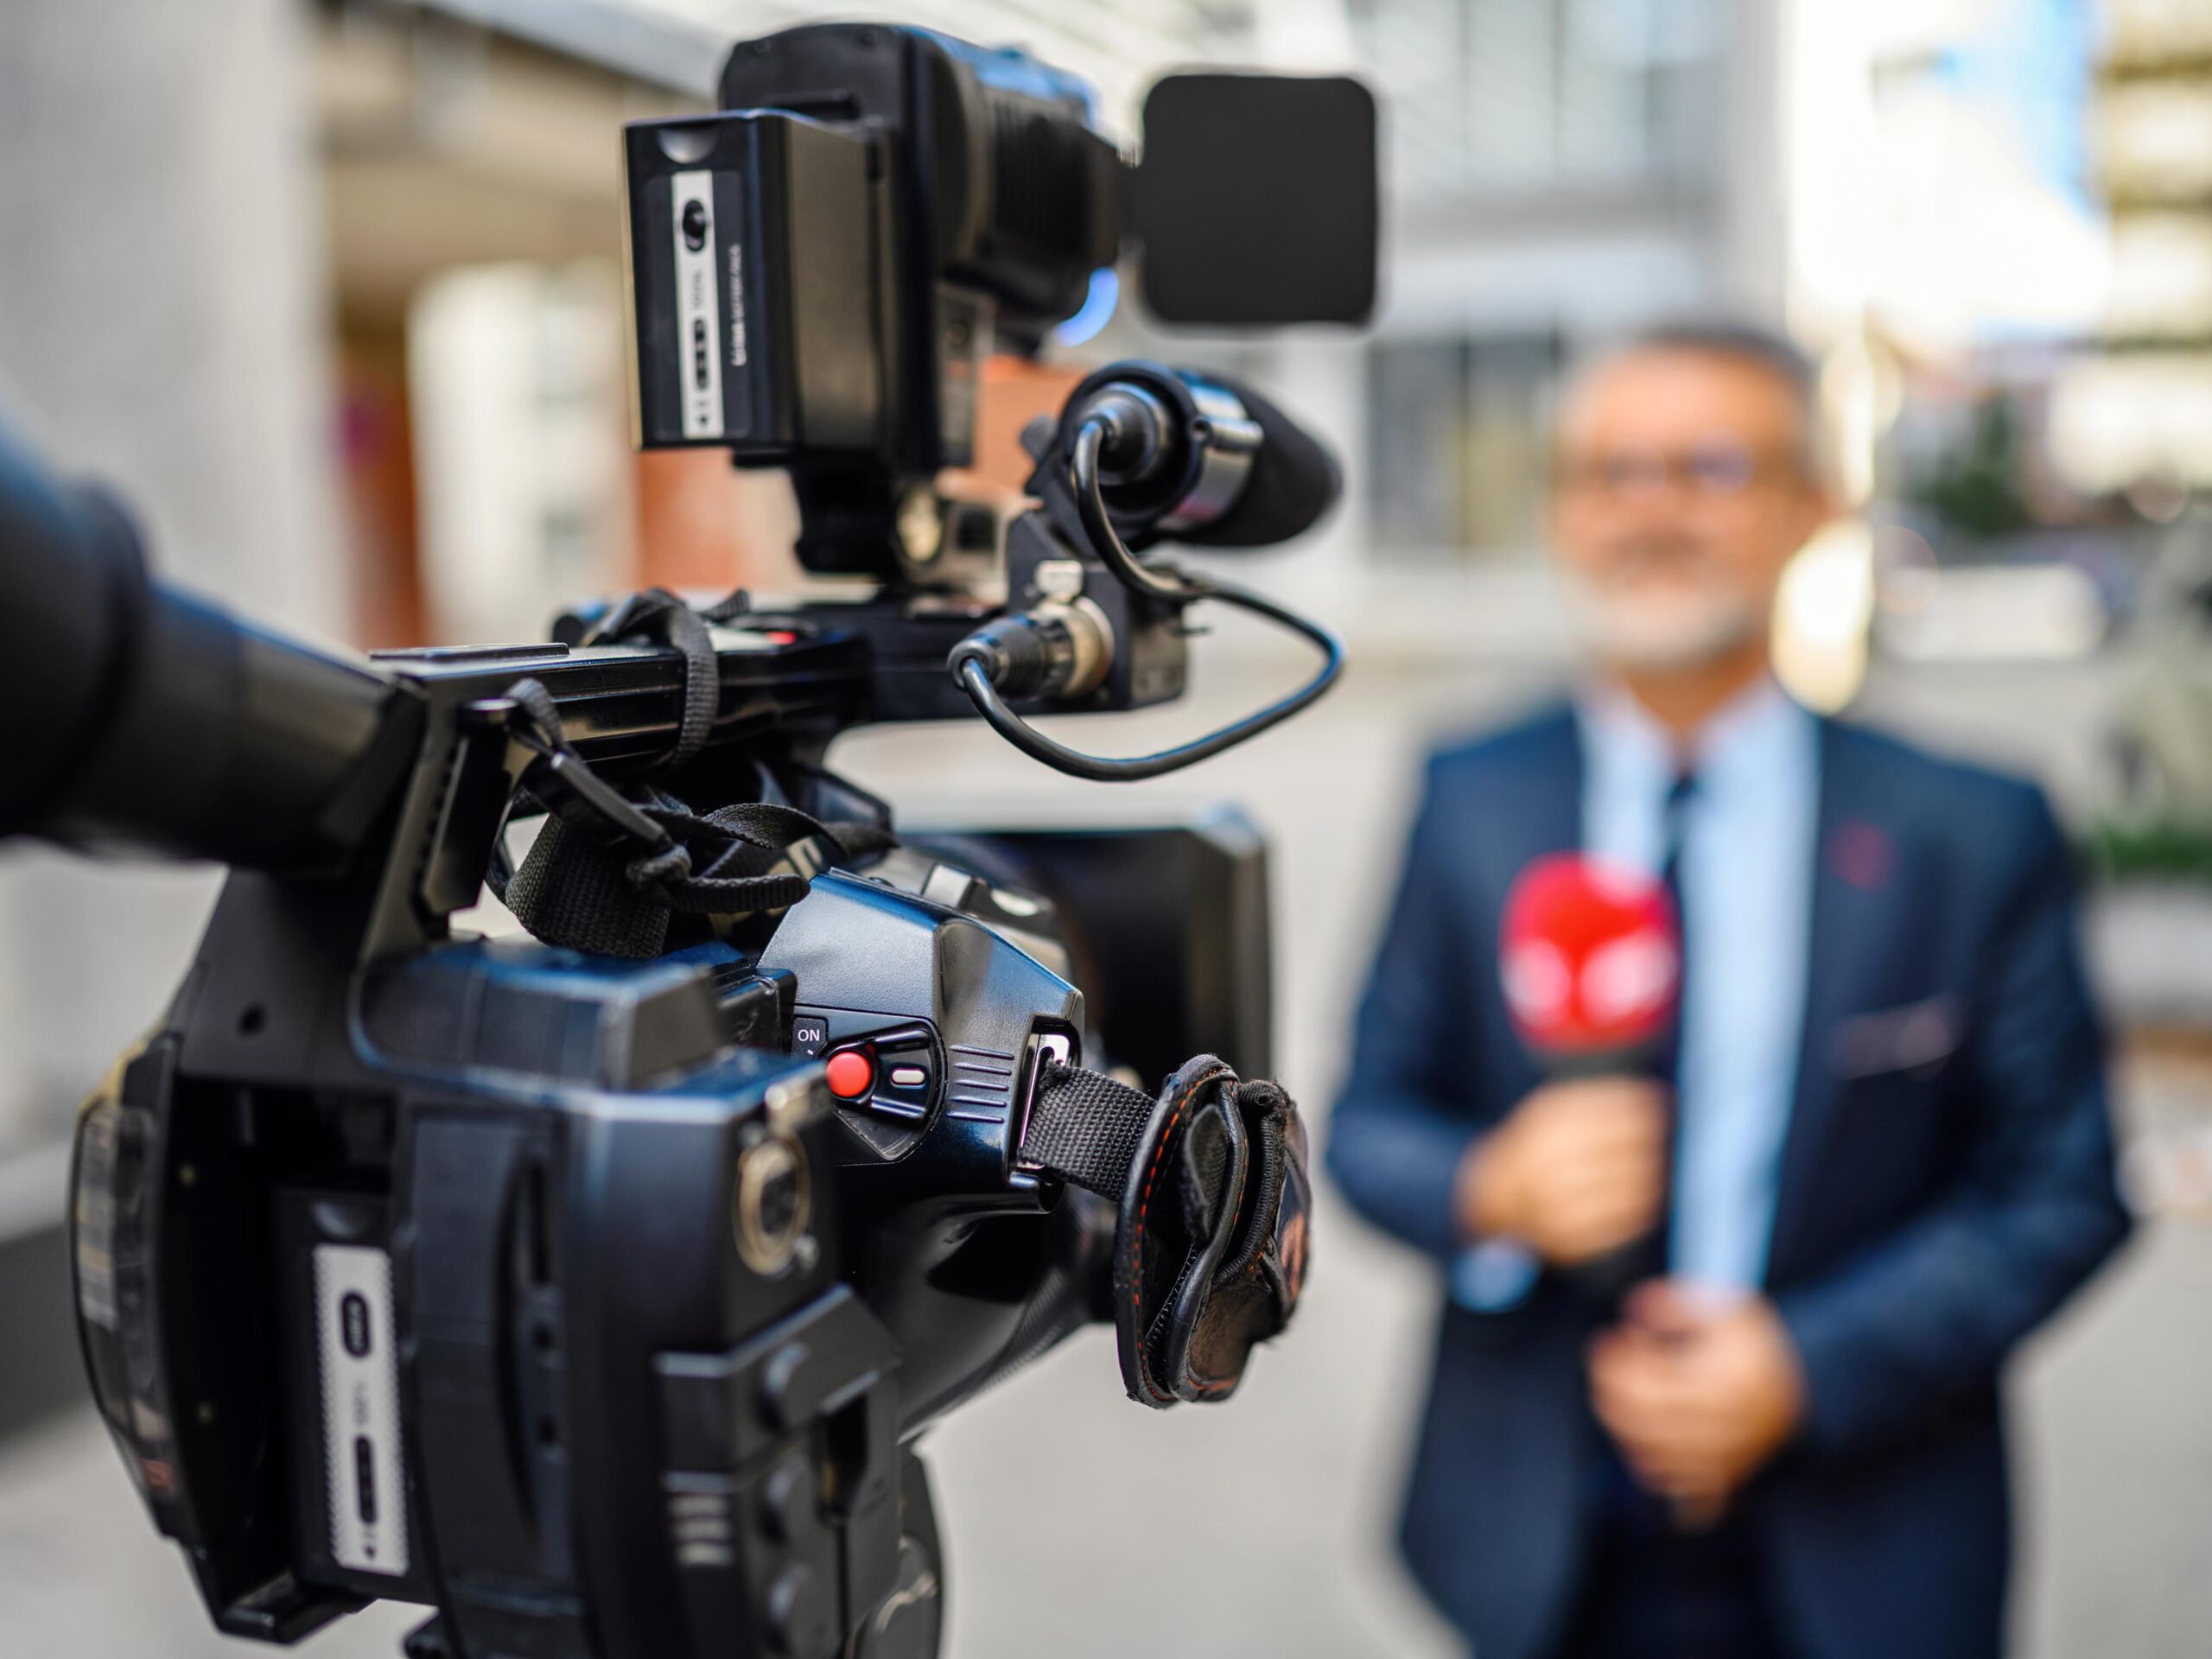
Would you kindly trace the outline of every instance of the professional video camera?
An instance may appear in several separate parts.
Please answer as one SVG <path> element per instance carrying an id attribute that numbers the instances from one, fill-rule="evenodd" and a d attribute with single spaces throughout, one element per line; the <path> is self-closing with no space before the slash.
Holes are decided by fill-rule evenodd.
<path id="1" fill-rule="evenodd" d="M 1299 1298 L 1310 1207 L 1303 1127 L 1288 1097 L 1198 1046 L 1266 1068 L 1264 876 L 1256 840 L 1229 823 L 1137 837 L 1088 832 L 899 842 L 885 807 L 823 766 L 834 735 L 860 723 L 978 713 L 1030 753 L 1079 776 L 1151 776 L 1220 751 L 1311 702 L 1337 672 L 1331 636 L 1260 597 L 1138 556 L 1158 538 L 1265 543 L 1312 523 L 1337 487 L 1326 454 L 1262 397 L 1224 380 L 1136 363 L 1098 371 L 1029 436 L 1034 498 L 985 575 L 931 480 L 966 450 L 967 386 L 985 328 L 1031 343 L 1080 302 L 1131 230 L 1167 314 L 1230 321 L 1218 269 L 1190 273 L 1169 227 L 1191 195 L 1158 131 L 1133 173 L 1096 135 L 1075 84 L 1030 60 L 906 29 L 839 25 L 740 45 L 723 77 L 725 115 L 632 128 L 627 137 L 641 436 L 715 443 L 795 475 L 810 565 L 876 579 L 855 601 L 771 608 L 739 594 L 702 612 L 658 590 L 562 618 L 552 645 L 400 652 L 359 663 L 260 631 L 150 582 L 124 514 L 0 442 L 0 597 L 15 683 L 40 706 L 0 784 L 0 831 L 223 860 L 234 868 L 168 1014 L 88 1101 L 78 1133 L 72 1217 L 79 1327 L 95 1395 L 158 1526 L 182 1546 L 221 1630 L 288 1642 L 375 1598 L 435 1605 L 407 1646 L 418 1657 L 932 1654 L 942 1567 L 915 1434 L 1088 1320 L 1112 1321 L 1127 1391 L 1150 1407 L 1225 1398 Z M 1356 318 L 1372 294 L 1374 111 L 1353 84 L 1212 76 L 1163 84 L 1151 107 L 1196 132 L 1198 93 L 1237 129 L 1209 158 L 1211 186 L 1253 145 L 1299 175 L 1299 223 L 1326 251 L 1251 295 L 1252 319 Z M 1180 692 L 1189 606 L 1236 603 L 1313 639 L 1324 665 L 1300 692 L 1179 749 L 1109 761 L 1041 736 L 1030 715 L 1135 708 Z M 535 939 L 473 937 L 450 925 L 490 884 Z"/>

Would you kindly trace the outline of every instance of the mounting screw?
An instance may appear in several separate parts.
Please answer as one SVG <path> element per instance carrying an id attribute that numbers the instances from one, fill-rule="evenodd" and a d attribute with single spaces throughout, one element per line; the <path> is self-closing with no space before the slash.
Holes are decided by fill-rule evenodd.
<path id="1" fill-rule="evenodd" d="M 788 1429 L 798 1426 L 801 1414 L 798 1391 L 811 1354 L 803 1342 L 791 1342 L 779 1349 L 764 1364 L 760 1377 L 761 1403 L 767 1415 L 778 1427 Z"/>

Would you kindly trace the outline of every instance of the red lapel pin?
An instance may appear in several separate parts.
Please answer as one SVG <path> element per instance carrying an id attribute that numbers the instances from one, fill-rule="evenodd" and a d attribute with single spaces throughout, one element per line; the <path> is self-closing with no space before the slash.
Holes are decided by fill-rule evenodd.
<path id="1" fill-rule="evenodd" d="M 1838 825 L 1828 839 L 1827 861 L 1832 870 L 1847 883 L 1864 892 L 1876 892 L 1887 886 L 1894 871 L 1897 854 L 1891 836 L 1877 825 L 1862 819 L 1851 819 Z"/>

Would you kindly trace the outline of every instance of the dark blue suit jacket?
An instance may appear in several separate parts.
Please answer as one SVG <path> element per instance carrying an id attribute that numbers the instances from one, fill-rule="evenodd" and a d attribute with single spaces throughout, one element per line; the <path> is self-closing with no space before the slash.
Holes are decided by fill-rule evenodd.
<path id="1" fill-rule="evenodd" d="M 1796 1344 L 1808 1384 L 1808 1418 L 1797 1440 L 1744 1495 L 1779 1616 L 1806 1659 L 1951 1659 L 2001 1649 L 2010 1519 L 1997 1376 L 2004 1357 L 2115 1248 L 2129 1225 L 2115 1190 L 2101 1039 L 2079 963 L 2068 853 L 2045 802 L 2032 785 L 1937 759 L 1859 728 L 1822 722 L 1819 852 L 1804 1034 L 1766 1284 Z M 1330 1135 L 1329 1162 L 1341 1189 L 1369 1219 L 1443 1263 L 1458 1249 L 1452 1191 L 1461 1154 L 1541 1079 L 1510 1027 L 1498 984 L 1495 945 L 1505 890 L 1532 858 L 1580 844 L 1581 760 L 1575 722 L 1563 709 L 1433 759 L 1400 889 L 1358 1020 L 1354 1058 Z M 1598 1430 L 1587 1408 L 1581 1353 L 1599 1313 L 1571 1282 L 1548 1273 L 1525 1302 L 1498 1314 L 1446 1306 L 1403 1522 L 1402 1548 L 1418 1580 L 1488 1659 L 1536 1659 L 1560 1637 L 1584 1560 Z"/>

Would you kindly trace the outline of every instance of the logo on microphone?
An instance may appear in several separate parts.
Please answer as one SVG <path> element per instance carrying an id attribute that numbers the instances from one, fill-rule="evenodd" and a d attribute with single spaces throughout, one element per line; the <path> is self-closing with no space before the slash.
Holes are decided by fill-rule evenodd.
<path id="1" fill-rule="evenodd" d="M 1580 854 L 1560 854 L 1537 860 L 1524 870 L 1508 895 L 1501 931 L 1500 972 L 1509 1010 L 1525 1042 L 1542 1055 L 1566 1057 L 1630 1051 L 1656 1040 L 1674 1016 L 1681 971 L 1678 921 L 1665 887 L 1639 872 Z"/>

